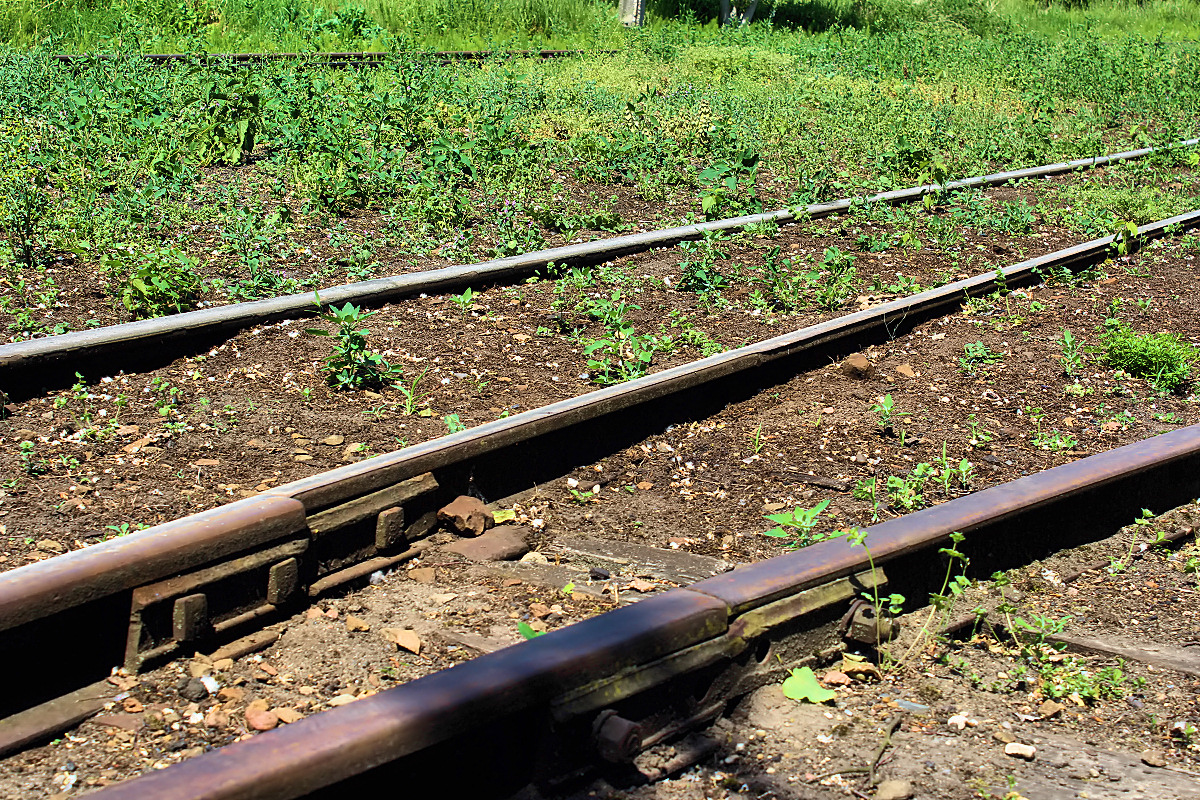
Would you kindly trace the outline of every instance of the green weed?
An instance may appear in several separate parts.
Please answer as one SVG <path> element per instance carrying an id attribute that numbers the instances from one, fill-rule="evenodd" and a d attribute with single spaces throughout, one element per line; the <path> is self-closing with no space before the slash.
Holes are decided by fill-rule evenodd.
<path id="1" fill-rule="evenodd" d="M 331 306 L 320 314 L 322 319 L 338 326 L 334 334 L 322 329 L 308 329 L 308 333 L 321 336 L 333 336 L 335 340 L 333 351 L 326 360 L 324 370 L 328 383 L 336 389 L 349 390 L 379 388 L 399 378 L 403 373 L 402 368 L 390 364 L 383 356 L 367 347 L 368 329 L 361 327 L 362 323 L 377 312 L 367 312 L 348 302 L 341 308 Z"/>
<path id="2" fill-rule="evenodd" d="M 1178 334 L 1167 332 L 1151 334 L 1135 334 L 1127 325 L 1110 319 L 1102 337 L 1104 361 L 1110 366 L 1137 377 L 1144 378 L 1161 391 L 1178 391 L 1190 383 L 1192 379 L 1192 368 L 1200 358 L 1196 347 L 1185 342 Z"/>

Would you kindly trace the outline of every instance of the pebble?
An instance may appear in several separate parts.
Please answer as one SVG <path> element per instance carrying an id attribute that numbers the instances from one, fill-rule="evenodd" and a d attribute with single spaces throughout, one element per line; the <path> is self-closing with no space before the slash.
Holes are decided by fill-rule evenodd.
<path id="1" fill-rule="evenodd" d="M 913 713 L 922 714 L 927 713 L 931 710 L 929 706 L 902 699 L 896 701 L 899 708 Z"/>
<path id="2" fill-rule="evenodd" d="M 431 584 L 435 582 L 436 576 L 434 568 L 430 567 L 422 567 L 409 570 L 406 575 L 413 580 L 423 584 Z"/>
<path id="3" fill-rule="evenodd" d="M 440 509 L 437 513 L 437 519 L 451 529 L 465 536 L 478 536 L 494 525 L 494 516 L 486 507 L 484 503 L 477 498 L 463 495 L 458 497 L 453 501 Z"/>
<path id="4" fill-rule="evenodd" d="M 278 715 L 274 712 L 253 707 L 248 707 L 245 713 L 246 723 L 252 729 L 258 731 L 268 731 L 278 726 L 280 719 Z"/>
<path id="5" fill-rule="evenodd" d="M 874 800 L 909 800 L 913 797 L 914 791 L 912 785 L 909 781 L 899 780 L 885 780 L 879 784 L 874 795 Z"/>
<path id="6" fill-rule="evenodd" d="M 950 717 L 947 721 L 947 725 L 960 731 L 966 728 L 968 721 L 966 715 L 959 714 Z"/>
<path id="7" fill-rule="evenodd" d="M 304 715 L 296 709 L 284 707 L 284 708 L 275 709 L 274 712 L 281 722 L 287 724 L 292 724 L 302 719 Z"/>
<path id="8" fill-rule="evenodd" d="M 548 558 L 544 553 L 534 551 L 525 554 L 520 560 L 523 563 L 542 564 L 542 565 L 550 563 Z"/>
<path id="9" fill-rule="evenodd" d="M 850 677 L 841 671 L 831 670 L 825 673 L 821 679 L 824 684 L 828 686 L 850 686 L 853 682 Z"/>
<path id="10" fill-rule="evenodd" d="M 852 354 L 845 359 L 843 363 L 843 373 L 849 377 L 861 379 L 869 378 L 873 371 L 873 367 L 870 361 L 862 354 Z"/>
<path id="11" fill-rule="evenodd" d="M 529 548 L 519 529 L 512 526 L 504 526 L 488 532 L 471 539 L 462 539 L 446 546 L 446 550 L 476 561 L 496 561 L 515 560 L 529 553 Z"/>
<path id="12" fill-rule="evenodd" d="M 345 440 L 343 436 L 334 434 L 336 435 L 331 435 L 321 440 L 321 444 L 328 446 L 338 446 L 343 444 Z"/>
<path id="13" fill-rule="evenodd" d="M 1034 746 L 1016 742 L 1011 742 L 1005 745 L 1004 754 L 1009 756 L 1023 759 L 1029 761 L 1035 760 L 1036 749 Z"/>
<path id="14" fill-rule="evenodd" d="M 199 702 L 209 696 L 209 690 L 203 681 L 199 678 L 192 678 L 179 692 L 180 696 L 188 700 Z"/>

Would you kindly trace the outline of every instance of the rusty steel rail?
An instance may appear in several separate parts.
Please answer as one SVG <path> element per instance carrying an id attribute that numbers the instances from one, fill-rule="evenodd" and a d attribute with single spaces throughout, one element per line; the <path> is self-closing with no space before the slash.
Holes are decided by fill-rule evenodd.
<path id="1" fill-rule="evenodd" d="M 873 343 L 889 340 L 923 321 L 956 310 L 964 298 L 1040 280 L 1039 269 L 1079 268 L 1107 258 L 1114 237 L 1106 237 L 930 290 L 662 372 L 286 484 L 250 498 L 0 574 L 0 648 L 24 657 L 0 661 L 0 679 L 18 680 L 32 670 L 42 679 L 27 691 L 0 696 L 0 716 L 32 720 L 0 728 L 0 751 L 21 745 L 49 719 L 69 720 L 81 706 L 45 707 L 104 678 L 118 664 L 135 671 L 188 651 L 212 651 L 302 607 L 313 597 L 419 555 L 436 523 L 436 509 L 472 488 L 490 498 L 503 498 L 619 451 L 671 424 L 710 415 L 728 404 Z M 1200 210 L 1144 226 L 1140 235 L 1149 239 L 1200 225 Z"/>
<path id="2" fill-rule="evenodd" d="M 369 280 L 320 290 L 322 305 L 352 303 L 373 306 L 423 293 L 459 291 L 466 287 L 522 280 L 552 263 L 562 267 L 597 264 L 620 256 L 700 238 L 707 232 L 736 230 L 767 222 L 782 224 L 844 212 L 857 203 L 908 203 L 935 192 L 993 186 L 1025 178 L 1042 177 L 1140 158 L 1165 149 L 1200 145 L 1200 139 L 1190 139 L 1162 148 L 1148 148 L 928 185 L 811 205 L 803 209 L 790 209 L 597 240 L 479 263 Z M 165 363 L 179 356 L 197 353 L 249 326 L 310 313 L 314 308 L 314 294 L 304 293 L 209 308 L 99 328 L 0 345 L 0 387 L 14 397 L 30 396 L 43 387 L 72 384 L 76 372 L 128 370 Z"/>
<path id="3" fill-rule="evenodd" d="M 446 63 L 495 59 L 548 59 L 590 55 L 611 55 L 617 51 L 559 50 L 537 50 L 467 51 L 357 52 L 237 53 L 99 54 L 57 54 L 49 57 L 55 62 L 71 65 L 84 65 L 95 62 L 106 62 L 135 59 L 157 65 L 170 66 L 191 63 L 218 63 L 243 66 L 253 66 L 275 62 L 288 62 L 306 66 L 371 68 L 378 67 L 401 60 L 431 60 Z"/>
<path id="4" fill-rule="evenodd" d="M 939 563 L 928 555 L 958 530 L 977 551 L 1025 548 L 1038 541 L 1056 548 L 1112 534 L 1146 505 L 1167 509 L 1200 495 L 1200 426 L 1192 426 L 1014 481 L 865 529 L 867 550 L 840 539 L 826 541 L 598 616 L 253 738 L 102 790 L 94 796 L 108 800 L 154 797 L 158 800 L 286 800 L 303 797 L 334 797 L 357 786 L 402 785 L 412 790 L 414 776 L 435 773 L 434 785 L 453 796 L 502 796 L 528 782 L 549 782 L 589 761 L 628 760 L 648 741 L 661 740 L 709 720 L 732 700 L 768 680 L 776 654 L 790 667 L 820 654 L 803 632 L 823 626 L 827 604 L 813 594 L 857 574 L 871 576 L 885 563 L 897 575 Z M 498 731 L 505 740 L 520 740 L 519 752 L 498 742 Z M 683 696 L 693 698 L 689 708 L 678 706 Z M 489 759 L 498 749 L 506 760 Z"/>

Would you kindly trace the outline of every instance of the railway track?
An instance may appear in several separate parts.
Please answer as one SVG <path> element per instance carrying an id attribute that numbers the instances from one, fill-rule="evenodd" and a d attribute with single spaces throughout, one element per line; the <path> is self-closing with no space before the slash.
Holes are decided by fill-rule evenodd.
<path id="1" fill-rule="evenodd" d="M 870 612 L 853 620 L 848 631 L 840 624 L 849 601 L 866 587 L 937 592 L 941 563 L 930 554 L 963 531 L 984 568 L 1012 568 L 1113 533 L 1145 503 L 1166 507 L 1191 500 L 1198 492 L 1196 465 L 1200 455 L 1200 429 L 1188 428 L 1006 484 L 866 529 L 869 552 L 836 539 L 663 593 L 515 647 L 507 648 L 205 755 L 100 791 L 100 797 L 239 798 L 324 797 L 366 786 L 392 785 L 503 797 L 533 783 L 549 794 L 563 791 L 564 781 L 607 763 L 610 773 L 640 753 L 718 718 L 738 697 L 775 682 L 793 666 L 826 662 L 850 642 L 859 648 L 879 635 Z M 667 773 L 692 764 L 685 746 L 680 759 Z M 1178 529 L 1169 538 L 1187 538 L 1191 529 Z M 468 775 L 460 767 L 466 759 L 474 766 Z"/>
<path id="2" fill-rule="evenodd" d="M 766 223 L 784 224 L 803 219 L 816 219 L 844 212 L 856 203 L 908 204 L 936 192 L 996 186 L 1023 179 L 1046 177 L 1144 157 L 1163 148 L 1144 149 L 957 180 L 941 185 L 925 185 L 809 206 L 801 211 L 784 210 L 610 238 L 534 252 L 490 261 L 359 282 L 320 290 L 321 303 L 330 305 L 353 303 L 372 307 L 403 298 L 520 281 L 552 264 L 562 268 L 594 265 L 622 256 L 698 239 L 707 233 L 735 231 Z M 239 303 L 133 322 L 0 345 L 0 385 L 13 397 L 22 398 L 44 389 L 73 383 L 76 372 L 139 370 L 166 363 L 182 355 L 194 355 L 249 327 L 283 319 L 309 316 L 313 309 L 313 294 L 305 293 Z M 1192 147 L 1200 142 L 1200 138 L 1177 143 L 1171 147 Z"/>
<path id="3" fill-rule="evenodd" d="M 107 791 L 114 796 L 211 797 L 300 797 L 380 777 L 374 770 L 406 770 L 463 753 L 482 729 L 505 729 L 504 738 L 540 744 L 533 759 L 500 750 L 490 753 L 505 765 L 479 778 L 491 792 L 500 774 L 515 787 L 589 764 L 597 747 L 616 762 L 711 719 L 733 699 L 775 677 L 780 666 L 837 653 L 847 600 L 882 580 L 912 597 L 931 590 L 928 552 L 956 530 L 970 534 L 981 559 L 1001 568 L 1114 531 L 1144 507 L 1168 508 L 1195 498 L 1200 432 L 1194 426 L 990 489 L 867 529 L 873 568 L 863 550 L 835 540 L 669 591 L 516 648 L 509 648 Z M 229 505 L 0 575 L 0 638 L 6 650 L 30 655 L 4 664 L 11 682 L 32 670 L 43 679 L 21 697 L 7 696 L 2 736 L 9 750 L 40 739 L 97 711 L 114 694 L 102 684 L 113 665 L 135 672 L 193 650 L 243 655 L 266 642 L 257 629 L 341 587 L 423 555 L 440 507 L 469 492 L 502 499 L 628 447 L 671 424 L 704 418 L 721 407 L 876 341 L 886 341 L 958 307 L 963 298 L 1037 282 L 1038 269 L 1085 267 L 1107 257 L 1112 236 L 886 304 L 690 364 L 282 486 Z M 1143 227 L 1146 240 L 1196 226 L 1200 211 Z"/>
<path id="4" fill-rule="evenodd" d="M 401 53 L 373 52 L 311 53 L 184 53 L 162 54 L 58 54 L 51 57 L 55 62 L 73 66 L 135 59 L 159 66 L 173 66 L 192 63 L 213 63 L 249 67 L 278 62 L 313 68 L 377 68 L 400 59 L 417 59 L 435 61 L 443 64 L 501 59 L 547 59 L 606 54 L 612 51 L 556 50 L 509 50 L 505 51 L 440 51 Z"/>

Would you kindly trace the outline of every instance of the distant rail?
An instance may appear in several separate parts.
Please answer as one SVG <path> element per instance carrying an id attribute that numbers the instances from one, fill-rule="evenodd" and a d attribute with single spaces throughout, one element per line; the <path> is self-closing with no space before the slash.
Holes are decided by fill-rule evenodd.
<path id="1" fill-rule="evenodd" d="M 1018 180 L 1062 174 L 1142 157 L 1174 147 L 1187 148 L 1200 144 L 1199 138 L 1166 145 L 914 187 L 788 209 L 607 238 L 476 263 L 373 279 L 320 290 L 322 304 L 354 303 L 375 306 L 424 293 L 457 292 L 469 286 L 523 280 L 552 264 L 583 267 L 629 254 L 700 238 L 707 232 L 734 231 L 765 222 L 783 224 L 845 212 L 857 202 L 899 204 L 913 202 L 936 192 L 996 186 Z M 77 371 L 87 372 L 102 363 L 104 369 L 140 370 L 159 365 L 181 355 L 191 355 L 254 325 L 312 313 L 313 293 L 303 293 L 207 308 L 166 316 L 0 345 L 0 385 L 13 397 L 23 399 L 48 387 L 72 384 Z M 1108 241 L 1087 245 L 1104 253 Z"/>
<path id="2" fill-rule="evenodd" d="M 548 59 L 587 55 L 602 55 L 616 53 L 611 50 L 596 51 L 582 50 L 503 50 L 499 51 L 416 51 L 398 52 L 360 52 L 240 53 L 99 54 L 59 54 L 51 57 L 55 62 L 76 65 L 99 61 L 111 61 L 135 59 L 166 66 L 195 62 L 206 63 L 221 63 L 247 66 L 275 62 L 295 62 L 303 65 L 339 68 L 374 68 L 402 59 L 429 59 L 447 63 L 462 61 L 484 61 L 492 59 Z"/>

